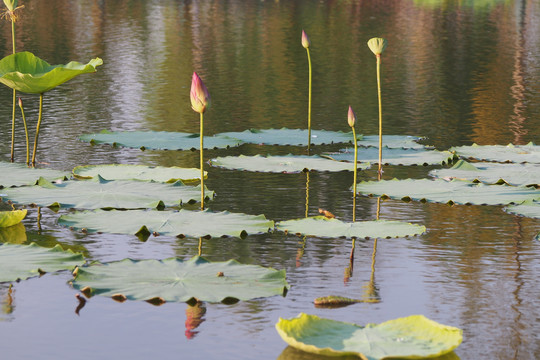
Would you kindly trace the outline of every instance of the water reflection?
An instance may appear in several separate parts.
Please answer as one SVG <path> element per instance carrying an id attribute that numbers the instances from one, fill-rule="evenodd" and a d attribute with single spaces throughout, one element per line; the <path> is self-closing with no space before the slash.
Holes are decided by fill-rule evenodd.
<path id="1" fill-rule="evenodd" d="M 4 284 L 0 284 L 0 301 L 2 314 L 0 314 L 0 321 L 10 321 L 14 318 L 12 314 L 15 309 L 14 298 L 15 300 L 15 291 L 12 284 L 8 284 L 2 283 Z"/>

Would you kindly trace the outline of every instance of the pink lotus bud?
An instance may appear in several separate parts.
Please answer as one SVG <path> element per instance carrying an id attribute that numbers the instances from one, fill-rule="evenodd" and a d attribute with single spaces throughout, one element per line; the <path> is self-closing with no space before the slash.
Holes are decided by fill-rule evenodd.
<path id="1" fill-rule="evenodd" d="M 195 71 L 193 74 L 190 95 L 191 102 L 193 110 L 199 113 L 204 113 L 207 108 L 210 107 L 210 96 L 207 89 L 202 81 Z"/>
<path id="2" fill-rule="evenodd" d="M 19 96 L 18 104 L 20 108 L 21 107 L 22 109 L 23 105 L 22 100 Z"/>
<path id="3" fill-rule="evenodd" d="M 348 123 L 350 127 L 354 127 L 356 120 L 356 116 L 351 106 L 349 106 L 348 113 Z"/>
<path id="4" fill-rule="evenodd" d="M 309 38 L 305 32 L 306 31 L 302 30 L 302 35 L 301 42 L 303 47 L 307 49 L 310 45 L 311 44 Z"/>

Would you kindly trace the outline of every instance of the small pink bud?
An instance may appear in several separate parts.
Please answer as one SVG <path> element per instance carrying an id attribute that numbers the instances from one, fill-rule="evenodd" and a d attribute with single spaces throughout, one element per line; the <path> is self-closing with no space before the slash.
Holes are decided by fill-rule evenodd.
<path id="1" fill-rule="evenodd" d="M 348 113 L 348 123 L 350 127 L 354 127 L 356 120 L 356 116 L 351 106 L 349 106 Z"/>
<path id="2" fill-rule="evenodd" d="M 311 44 L 309 38 L 305 32 L 306 31 L 302 30 L 302 35 L 301 42 L 303 47 L 307 49 L 310 45 Z"/>
<path id="3" fill-rule="evenodd" d="M 210 107 L 210 96 L 206 87 L 198 75 L 194 72 L 192 77 L 192 81 L 190 94 L 190 98 L 193 110 L 199 113 L 204 113 L 207 108 Z"/>
<path id="4" fill-rule="evenodd" d="M 18 104 L 20 108 L 21 107 L 22 109 L 23 105 L 22 100 L 19 96 Z"/>

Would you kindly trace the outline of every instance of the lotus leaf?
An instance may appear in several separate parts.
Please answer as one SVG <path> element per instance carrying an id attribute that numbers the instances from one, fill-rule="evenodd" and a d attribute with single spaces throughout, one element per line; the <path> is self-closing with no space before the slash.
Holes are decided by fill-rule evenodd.
<path id="1" fill-rule="evenodd" d="M 104 232 L 141 235 L 153 233 L 170 236 L 205 237 L 219 237 L 226 236 L 243 237 L 248 234 L 265 233 L 274 227 L 273 221 L 266 219 L 263 215 L 258 216 L 227 212 L 193 211 L 182 209 L 178 211 L 146 211 L 142 210 L 122 211 L 90 211 L 76 212 L 61 216 L 58 221 L 59 224 L 76 228 L 84 228 L 91 232 L 96 231 Z"/>
<path id="2" fill-rule="evenodd" d="M 463 180 L 478 181 L 490 184 L 495 184 L 506 183 L 512 185 L 540 185 L 540 166 L 533 164 L 509 164 L 489 163 L 485 162 L 481 163 L 469 163 L 463 160 L 458 160 L 451 169 L 440 169 L 432 170 L 429 175 L 440 178 L 454 178 Z"/>
<path id="3" fill-rule="evenodd" d="M 342 237 L 350 238 L 354 237 L 361 238 L 380 238 L 401 237 L 418 235 L 424 233 L 426 230 L 425 226 L 416 225 L 408 223 L 397 221 L 380 220 L 374 221 L 346 222 L 333 218 L 328 218 L 324 216 L 314 216 L 305 218 L 278 222 L 275 227 L 279 230 L 299 234 L 320 237 L 329 237 L 333 238 Z"/>
<path id="4" fill-rule="evenodd" d="M 284 172 L 289 173 L 300 172 L 309 170 L 326 171 L 352 171 L 354 166 L 349 163 L 341 162 L 327 159 L 317 156 L 295 156 L 291 155 L 283 156 L 247 156 L 241 155 L 237 157 L 233 156 L 225 157 L 220 157 L 210 160 L 211 165 L 225 168 L 249 171 L 268 172 Z M 370 164 L 359 164 L 358 167 L 363 170 L 369 168 Z"/>
<path id="5" fill-rule="evenodd" d="M 504 205 L 514 203 L 520 203 L 529 199 L 540 199 L 540 190 L 535 189 L 522 186 L 518 187 L 506 185 L 488 185 L 457 180 L 448 181 L 440 179 L 431 180 L 425 179 L 414 179 L 400 180 L 395 179 L 388 180 L 361 182 L 357 186 L 357 191 L 365 195 L 386 196 L 392 198 L 401 199 L 407 201 L 411 200 L 437 202 L 441 203 L 458 204 L 491 205 Z"/>
<path id="6" fill-rule="evenodd" d="M 104 63 L 100 58 L 96 58 L 85 64 L 73 61 L 65 65 L 51 65 L 29 52 L 20 52 L 7 56 L 0 60 L 0 82 L 15 90 L 28 93 L 42 94 L 73 78 L 78 75 L 86 73 L 92 73 L 96 71 L 96 67 Z"/>
<path id="7" fill-rule="evenodd" d="M 180 182 L 169 184 L 141 181 L 127 181 L 121 180 L 113 181 L 105 180 L 98 176 L 94 179 L 81 181 L 68 181 L 58 184 L 53 184 L 41 178 L 36 186 L 5 189 L 2 190 L 4 197 L 16 203 L 30 204 L 34 203 L 40 206 L 87 209 L 108 208 L 128 209 L 141 208 L 162 208 L 166 206 L 176 206 L 186 203 L 193 203 L 200 199 L 200 187 L 187 186 Z M 207 190 L 208 197 L 215 194 L 211 191 Z"/>
<path id="8" fill-rule="evenodd" d="M 452 162 L 455 156 L 450 152 L 446 151 L 428 150 L 422 150 L 394 148 L 389 149 L 383 149 L 382 153 L 383 163 L 391 165 L 433 165 L 444 164 Z M 370 148 L 358 148 L 358 161 L 365 162 L 378 163 L 378 148 L 368 147 Z M 338 153 L 329 153 L 324 155 L 330 158 L 339 161 L 344 161 L 353 162 L 354 158 L 354 149 L 343 149 Z"/>
<path id="9" fill-rule="evenodd" d="M 380 324 L 369 324 L 365 326 L 322 318 L 312 315 L 301 313 L 298 317 L 290 319 L 280 319 L 276 325 L 277 332 L 287 344 L 301 350 L 312 353 L 329 356 L 356 355 L 363 359 L 373 360 L 393 358 L 408 359 L 415 359 L 439 356 L 451 352 L 462 343 L 462 329 L 440 324 L 421 315 L 414 315 L 387 321 Z"/>
<path id="10" fill-rule="evenodd" d="M 180 180 L 184 182 L 191 181 L 200 181 L 200 169 L 192 168 L 169 167 L 134 165 L 112 165 L 98 165 L 78 166 L 73 169 L 73 173 L 75 177 L 83 179 L 89 179 L 98 176 L 98 175 L 105 179 L 112 180 L 138 180 L 163 182 L 172 183 Z M 205 171 L 205 176 L 208 174 Z"/>
<path id="11" fill-rule="evenodd" d="M 284 294 L 289 287 L 286 281 L 285 270 L 280 271 L 255 265 L 243 265 L 234 260 L 223 262 L 211 262 L 201 257 L 196 256 L 186 261 L 176 258 L 171 258 L 163 260 L 136 260 L 127 259 L 120 261 L 94 265 L 79 268 L 72 283 L 74 288 L 93 295 L 112 296 L 116 298 L 134 300 L 144 300 L 159 304 L 165 302 L 189 302 L 195 300 L 209 302 L 235 302 L 239 300 L 247 300 Z"/>
<path id="12" fill-rule="evenodd" d="M 479 160 L 492 161 L 498 162 L 531 163 L 540 164 L 540 146 L 530 143 L 526 145 L 514 145 L 510 144 L 506 146 L 498 145 L 478 145 L 453 147 L 448 150 L 453 151 L 459 156 L 466 158 L 471 158 Z"/>
<path id="13" fill-rule="evenodd" d="M 281 129 L 266 129 L 260 130 L 252 129 L 241 132 L 232 132 L 220 133 L 219 135 L 237 139 L 243 142 L 264 145 L 278 145 L 307 146 L 308 129 L 291 129 L 283 128 Z M 351 132 L 345 133 L 340 131 L 336 132 L 323 130 L 311 130 L 311 144 L 317 145 L 337 143 L 352 143 L 353 136 Z M 362 139 L 362 135 L 357 135 L 357 139 Z"/>
<path id="14" fill-rule="evenodd" d="M 22 280 L 48 272 L 53 272 L 61 270 L 71 270 L 77 266 L 83 265 L 84 261 L 82 254 L 75 253 L 70 250 L 65 251 L 58 245 L 53 248 L 44 248 L 33 243 L 29 245 L 24 245 L 4 244 L 0 245 L 0 282 L 14 281 L 22 278 Z"/>
<path id="15" fill-rule="evenodd" d="M 0 211 L 0 227 L 7 227 L 12 226 L 19 223 L 23 220 L 27 213 L 26 209 L 22 210 L 6 211 Z"/>
<path id="16" fill-rule="evenodd" d="M 48 169 L 29 168 L 25 165 L 13 163 L 0 162 L 0 186 L 5 187 L 28 185 L 34 185 L 40 177 L 44 178 L 50 181 L 67 179 L 68 173 L 60 171 Z"/>
<path id="17" fill-rule="evenodd" d="M 527 217 L 536 218 L 540 218 L 540 201 L 528 200 L 520 204 L 506 207 L 505 210 L 510 213 L 520 215 Z"/>
<path id="18" fill-rule="evenodd" d="M 111 145 L 132 148 L 171 150 L 194 150 L 199 149 L 200 143 L 200 139 L 198 134 L 175 132 L 168 132 L 162 131 L 158 132 L 152 131 L 145 132 L 141 131 L 111 132 L 105 130 L 95 134 L 84 134 L 79 137 L 80 140 L 96 144 L 106 143 Z M 239 145 L 240 141 L 223 136 L 218 135 L 214 136 L 204 136 L 204 149 L 235 147 Z"/>
<path id="19" fill-rule="evenodd" d="M 383 143 L 383 148 L 392 148 L 415 149 L 421 149 L 432 148 L 429 146 L 423 145 L 417 142 L 424 139 L 422 138 L 413 136 L 399 135 L 383 135 L 382 139 Z M 379 139 L 378 135 L 364 135 L 362 139 L 358 141 L 358 146 L 365 147 L 379 147 Z"/>

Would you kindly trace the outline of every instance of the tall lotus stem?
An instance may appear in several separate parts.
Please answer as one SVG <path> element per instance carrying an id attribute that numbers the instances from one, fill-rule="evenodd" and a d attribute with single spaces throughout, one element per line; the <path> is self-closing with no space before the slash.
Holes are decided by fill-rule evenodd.
<path id="1" fill-rule="evenodd" d="M 201 191 L 201 210 L 204 210 L 204 201 L 205 197 L 204 186 L 204 166 L 203 151 L 204 147 L 203 126 L 203 114 L 201 111 L 200 116 L 200 163 Z"/>
<path id="2" fill-rule="evenodd" d="M 20 108 L 23 120 L 24 127 L 25 131 L 26 141 L 26 164 L 29 165 L 29 139 L 27 125 L 24 112 L 23 105 L 21 98 L 19 96 L 19 100 L 18 104 Z"/>
<path id="3" fill-rule="evenodd" d="M 35 166 L 35 160 L 37 151 L 38 141 L 39 132 L 42 119 L 43 99 L 43 93 L 40 93 L 39 111 L 38 120 L 37 124 L 35 137 L 33 150 L 32 161 L 32 166 Z"/>
<path id="4" fill-rule="evenodd" d="M 355 126 L 356 120 L 356 116 L 351 106 L 349 106 L 348 115 L 348 123 L 351 128 L 353 133 L 354 149 L 354 163 L 353 174 L 354 172 L 353 181 L 353 217 L 352 221 L 355 222 L 356 199 L 357 187 L 357 170 L 358 154 L 358 150 L 357 139 L 354 124 Z"/>
<path id="5" fill-rule="evenodd" d="M 312 68 L 309 49 L 310 43 L 309 38 L 303 29 L 302 31 L 302 36 L 301 40 L 302 46 L 306 49 L 307 53 L 309 70 L 309 78 L 308 101 L 308 155 L 310 154 L 311 136 L 311 110 L 312 88 Z"/>

